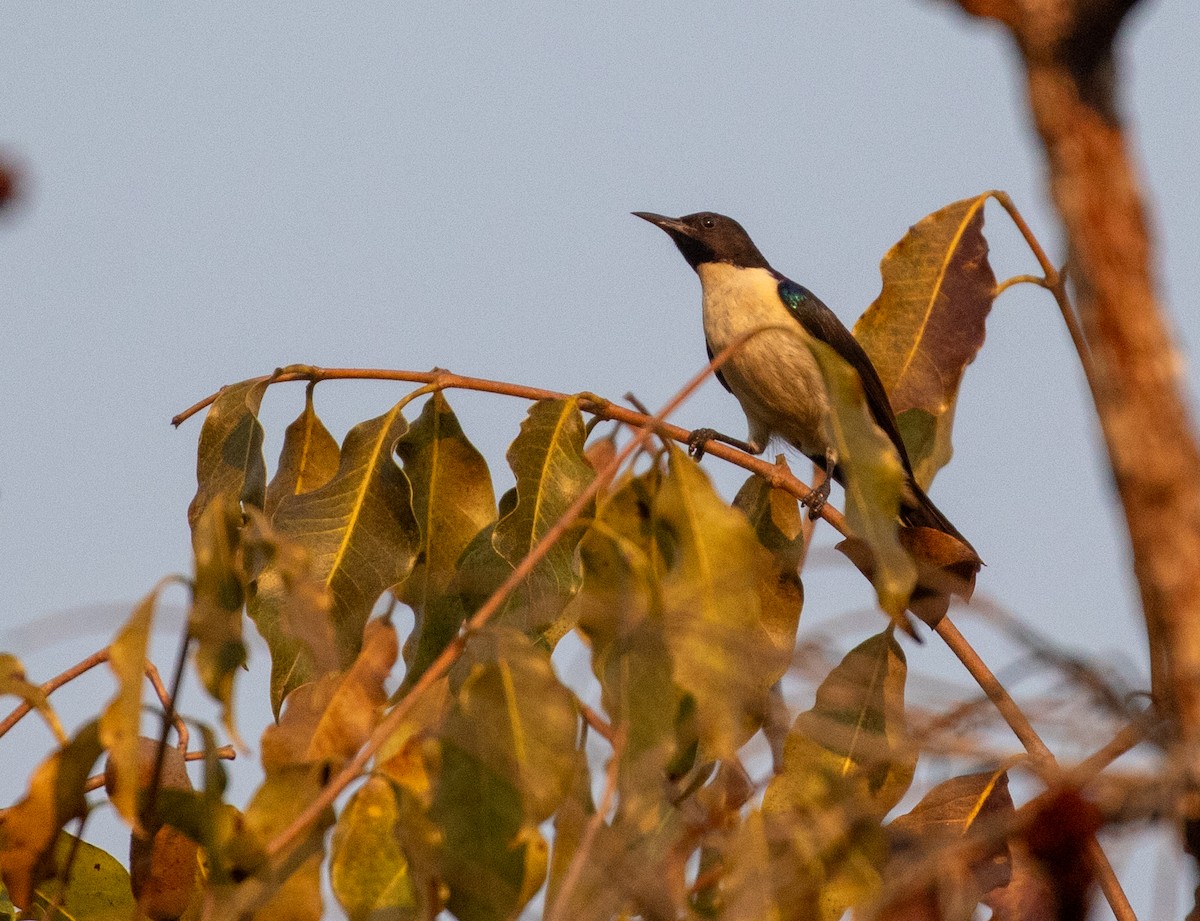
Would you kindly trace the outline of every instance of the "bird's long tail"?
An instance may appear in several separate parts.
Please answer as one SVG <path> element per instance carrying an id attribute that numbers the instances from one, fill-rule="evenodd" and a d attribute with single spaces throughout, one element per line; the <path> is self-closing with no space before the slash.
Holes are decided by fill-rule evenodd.
<path id="1" fill-rule="evenodd" d="M 903 497 L 901 502 L 900 517 L 903 524 L 914 527 L 924 527 L 937 530 L 954 537 L 978 557 L 977 553 L 970 543 L 938 508 L 919 485 L 910 478 L 908 485 L 910 495 Z"/>

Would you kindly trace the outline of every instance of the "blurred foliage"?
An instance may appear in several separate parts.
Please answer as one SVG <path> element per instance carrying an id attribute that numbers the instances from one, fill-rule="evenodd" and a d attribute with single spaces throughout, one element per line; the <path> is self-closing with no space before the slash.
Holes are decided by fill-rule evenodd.
<path id="1" fill-rule="evenodd" d="M 498 498 L 487 462 L 467 438 L 443 390 L 424 386 L 348 432 L 340 445 L 316 415 L 311 384 L 269 482 L 258 410 L 271 378 L 224 387 L 211 406 L 199 438 L 196 494 L 188 511 L 195 562 L 187 637 L 196 677 L 220 707 L 226 735 L 240 744 L 232 701 L 247 655 L 242 633 L 247 616 L 268 646 L 273 723 L 261 735 L 262 784 L 244 805 L 229 804 L 214 729 L 203 724 L 195 789 L 181 749 L 145 736 L 142 680 L 158 590 L 139 605 L 108 651 L 118 690 L 100 713 L 32 772 L 26 797 L 0 814 L 0 865 L 7 894 L 33 917 L 318 919 L 328 892 L 353 921 L 432 918 L 444 910 L 463 921 L 502 921 L 541 908 L 552 921 L 613 918 L 796 919 L 909 915 L 969 917 L 979 904 L 1012 904 L 1033 873 L 1078 873 L 1079 842 L 1094 826 L 1077 821 L 1060 840 L 1041 835 L 1072 804 L 1052 803 L 1019 835 L 1023 865 L 1014 870 L 1002 825 L 1016 816 L 1003 769 L 960 776 L 935 787 L 905 816 L 888 819 L 911 787 L 921 746 L 904 706 L 908 664 L 894 630 L 955 553 L 925 549 L 896 519 L 904 480 L 898 456 L 866 411 L 857 379 L 837 358 L 818 353 L 834 405 L 833 436 L 859 487 L 847 500 L 856 564 L 871 576 L 886 617 L 825 673 L 807 710 L 779 719 L 805 597 L 801 576 L 810 531 L 795 497 L 752 475 L 730 504 L 695 462 L 673 446 L 642 450 L 609 481 L 596 481 L 618 450 L 614 438 L 588 440 L 578 397 L 534 402 L 506 456 L 516 485 Z M 953 204 L 920 222 L 883 260 L 884 290 L 857 330 L 891 390 L 923 484 L 950 458 L 951 420 L 963 370 L 979 349 L 994 287 L 981 230 L 984 196 Z M 87 774 L 106 750 L 106 792 L 131 831 L 130 869 L 63 830 L 89 813 Z M 585 707 L 559 675 L 552 653 L 571 631 L 588 649 L 598 711 Z M 583 510 L 510 590 L 486 625 L 471 620 L 572 508 Z M 46 696 L 8 655 L 3 687 L 58 725 Z M 783 752 L 769 777 L 751 777 L 742 761 L 747 743 L 765 731 Z M 413 628 L 398 636 L 395 606 L 411 609 Z M 356 783 L 334 804 L 348 766 Z M 408 405 L 425 398 L 411 425 Z"/>

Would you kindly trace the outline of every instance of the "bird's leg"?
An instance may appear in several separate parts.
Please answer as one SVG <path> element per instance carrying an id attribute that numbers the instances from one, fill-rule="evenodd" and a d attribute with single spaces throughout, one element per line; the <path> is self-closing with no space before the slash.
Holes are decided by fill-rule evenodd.
<path id="1" fill-rule="evenodd" d="M 801 501 L 808 507 L 810 520 L 819 516 L 830 495 L 833 478 L 833 473 L 836 466 L 836 453 L 832 448 L 828 448 L 825 453 L 825 477 L 821 484 L 810 491 Z"/>
<path id="2" fill-rule="evenodd" d="M 708 442 L 713 441 L 721 442 L 753 455 L 758 455 L 762 453 L 763 447 L 722 434 L 714 429 L 705 427 L 692 431 L 687 442 L 689 455 L 698 461 L 704 456 L 706 446 Z"/>

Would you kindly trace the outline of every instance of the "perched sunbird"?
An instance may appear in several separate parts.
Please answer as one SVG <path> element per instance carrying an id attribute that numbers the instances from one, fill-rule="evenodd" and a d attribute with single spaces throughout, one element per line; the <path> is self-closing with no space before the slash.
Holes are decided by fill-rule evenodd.
<path id="1" fill-rule="evenodd" d="M 827 306 L 810 291 L 773 269 L 741 225 L 730 217 L 707 211 L 674 218 L 646 212 L 633 213 L 667 232 L 701 281 L 703 326 L 710 359 L 745 334 L 760 329 L 715 372 L 720 383 L 737 398 L 747 418 L 749 435 L 745 442 L 705 428 L 695 431 L 690 443 L 693 453 L 702 454 L 705 441 L 719 440 L 759 456 L 773 436 L 787 442 L 827 471 L 827 478 L 805 501 L 815 515 L 829 496 L 830 478 L 845 486 L 845 474 L 830 436 L 830 400 L 823 374 L 806 341 L 816 339 L 830 347 L 857 373 L 870 415 L 892 443 L 904 469 L 906 484 L 901 498 L 900 519 L 905 525 L 931 528 L 953 536 L 974 553 L 973 549 L 918 485 L 887 394 L 872 361 L 849 330 Z"/>

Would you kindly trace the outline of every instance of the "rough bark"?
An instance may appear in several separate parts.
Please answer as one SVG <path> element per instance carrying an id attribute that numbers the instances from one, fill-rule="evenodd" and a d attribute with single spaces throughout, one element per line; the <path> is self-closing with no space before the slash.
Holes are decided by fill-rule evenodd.
<path id="1" fill-rule="evenodd" d="M 1137 0 L 957 0 L 966 11 L 1004 22 L 1016 42 L 1027 73 L 1030 109 L 1046 154 L 1051 195 L 1062 220 L 1068 245 L 1068 271 L 1075 288 L 1079 317 L 1089 351 L 1083 357 L 1127 524 L 1133 564 L 1149 638 L 1155 706 L 1171 718 L 1180 756 L 1195 791 L 1200 751 L 1200 457 L 1181 372 L 1183 363 L 1155 288 L 1153 248 L 1146 207 L 1119 115 L 1117 60 L 1113 48 L 1124 18 Z M 1183 815 L 1193 857 L 1200 857 L 1200 810 L 1195 796 L 1186 796 Z"/>

